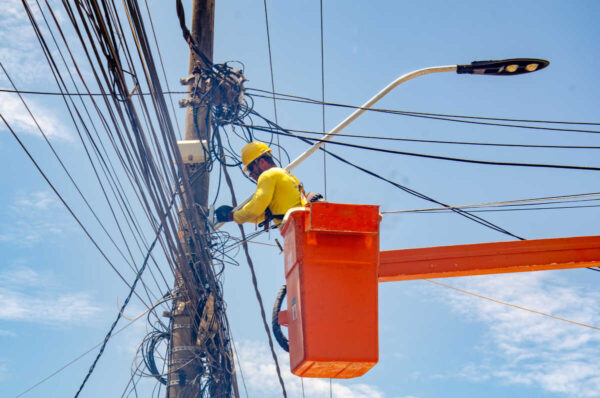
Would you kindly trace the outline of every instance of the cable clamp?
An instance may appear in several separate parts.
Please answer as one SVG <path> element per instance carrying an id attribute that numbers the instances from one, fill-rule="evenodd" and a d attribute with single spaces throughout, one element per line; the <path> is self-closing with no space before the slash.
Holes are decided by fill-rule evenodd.
<path id="1" fill-rule="evenodd" d="M 176 346 L 178 347 L 173 347 L 172 351 L 174 352 L 185 351 L 194 351 L 198 350 L 198 347 L 194 346 Z"/>
<path id="2" fill-rule="evenodd" d="M 186 385 L 185 381 L 181 382 L 177 379 L 173 380 L 170 380 L 168 384 L 169 386 L 182 385 Z"/>
<path id="3" fill-rule="evenodd" d="M 173 329 L 178 329 L 187 328 L 191 329 L 192 327 L 192 325 L 190 324 L 180 324 L 176 323 L 173 325 Z"/>
<path id="4" fill-rule="evenodd" d="M 206 106 L 206 100 L 202 101 L 198 98 L 183 98 L 178 101 L 178 103 L 180 108 L 185 108 L 189 106 L 195 107 Z"/>

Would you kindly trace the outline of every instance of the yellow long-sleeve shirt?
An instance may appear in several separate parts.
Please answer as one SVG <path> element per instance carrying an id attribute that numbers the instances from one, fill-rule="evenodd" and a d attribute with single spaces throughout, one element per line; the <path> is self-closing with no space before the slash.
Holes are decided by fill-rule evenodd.
<path id="1" fill-rule="evenodd" d="M 298 179 L 282 168 L 277 167 L 273 167 L 263 172 L 262 172 L 257 181 L 256 191 L 249 202 L 233 214 L 234 221 L 239 224 L 247 222 L 259 223 L 265 220 L 265 211 L 268 207 L 273 215 L 284 215 L 291 208 L 305 205 L 306 201 L 303 197 Z M 274 219 L 275 224 L 279 225 L 280 219 Z"/>

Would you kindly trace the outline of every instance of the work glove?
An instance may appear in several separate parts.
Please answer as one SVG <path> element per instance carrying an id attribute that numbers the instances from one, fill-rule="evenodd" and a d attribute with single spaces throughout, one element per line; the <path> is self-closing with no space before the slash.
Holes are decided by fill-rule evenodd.
<path id="1" fill-rule="evenodd" d="M 224 222 L 233 221 L 233 212 L 232 214 L 233 207 L 227 205 L 223 205 L 221 206 L 215 210 L 215 215 L 218 222 Z"/>
<path id="2" fill-rule="evenodd" d="M 309 192 L 307 196 L 307 200 L 309 203 L 318 202 L 323 202 L 325 201 L 323 195 L 322 195 L 319 193 Z"/>

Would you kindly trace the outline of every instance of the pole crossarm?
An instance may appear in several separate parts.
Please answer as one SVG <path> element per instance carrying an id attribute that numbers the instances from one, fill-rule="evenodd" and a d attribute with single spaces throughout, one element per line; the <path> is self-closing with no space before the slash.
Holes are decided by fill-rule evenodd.
<path id="1" fill-rule="evenodd" d="M 577 237 L 516 241 L 461 245 L 385 251 L 381 251 L 378 278 L 379 282 L 384 282 L 466 276 L 519 272 L 595 267 L 600 266 L 600 236 Z"/>

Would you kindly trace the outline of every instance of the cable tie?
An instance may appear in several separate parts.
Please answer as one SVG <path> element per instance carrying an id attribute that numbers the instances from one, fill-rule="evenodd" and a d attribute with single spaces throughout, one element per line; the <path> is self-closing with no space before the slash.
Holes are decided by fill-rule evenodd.
<path id="1" fill-rule="evenodd" d="M 178 347 L 173 347 L 172 351 L 174 352 L 185 351 L 194 351 L 198 350 L 198 347 L 194 346 L 176 346 Z"/>

